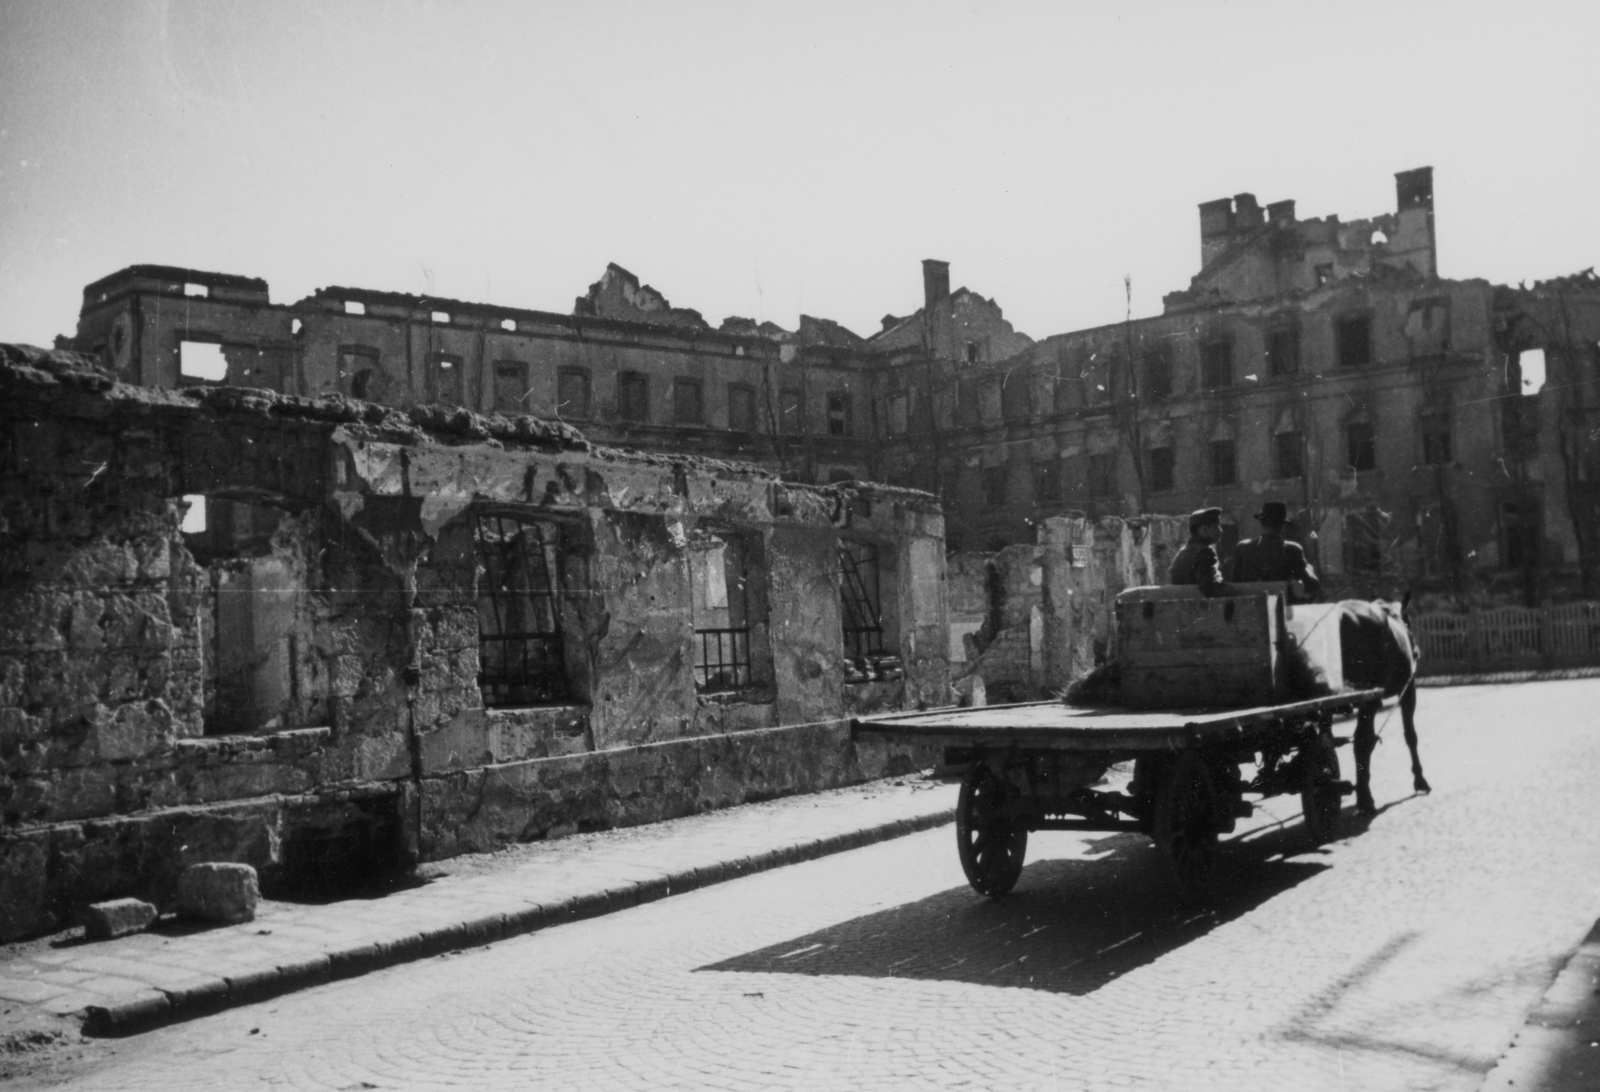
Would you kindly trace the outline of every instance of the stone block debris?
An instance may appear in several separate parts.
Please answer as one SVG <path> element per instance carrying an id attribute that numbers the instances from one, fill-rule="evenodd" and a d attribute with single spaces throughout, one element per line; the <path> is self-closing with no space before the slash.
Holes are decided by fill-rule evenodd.
<path id="1" fill-rule="evenodd" d="M 178 899 L 178 914 L 184 918 L 222 923 L 239 923 L 253 920 L 259 898 L 259 885 L 255 868 L 247 864 L 231 863 L 204 863 L 188 866 L 180 877 Z"/>
<path id="2" fill-rule="evenodd" d="M 141 932 L 148 928 L 159 916 L 157 908 L 152 904 L 139 899 L 130 897 L 92 904 L 86 909 L 83 918 L 87 938 L 93 940 L 113 939 Z"/>

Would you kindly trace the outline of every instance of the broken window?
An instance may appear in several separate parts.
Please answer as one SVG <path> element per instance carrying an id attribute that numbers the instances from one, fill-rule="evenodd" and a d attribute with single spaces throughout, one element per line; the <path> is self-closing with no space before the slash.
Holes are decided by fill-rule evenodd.
<path id="1" fill-rule="evenodd" d="M 1294 375 L 1299 370 L 1299 330 L 1294 327 L 1284 327 L 1268 331 L 1267 342 L 1268 374 L 1272 377 Z"/>
<path id="2" fill-rule="evenodd" d="M 562 641 L 557 583 L 560 532 L 557 524 L 503 514 L 481 514 L 476 518 L 477 592 L 479 627 L 479 684 L 485 705 L 493 707 L 537 705 L 565 701 L 570 695 Z"/>
<path id="3" fill-rule="evenodd" d="M 1147 353 L 1144 360 L 1144 394 L 1147 399 L 1160 400 L 1169 398 L 1173 392 L 1173 376 L 1170 356 L 1164 349 Z"/>
<path id="4" fill-rule="evenodd" d="M 704 424 L 703 399 L 703 386 L 699 380 L 680 378 L 674 381 L 673 392 L 674 424 L 694 426 Z"/>
<path id="5" fill-rule="evenodd" d="M 563 419 L 584 420 L 590 417 L 590 376 L 586 369 L 568 366 L 559 369 L 557 379 L 557 397 L 556 416 Z"/>
<path id="6" fill-rule="evenodd" d="M 1420 421 L 1423 461 L 1424 465 L 1449 465 L 1453 460 L 1452 433 L 1448 416 L 1441 413 L 1425 414 Z"/>
<path id="7" fill-rule="evenodd" d="M 1091 496 L 1102 498 L 1112 496 L 1115 488 L 1114 475 L 1114 457 L 1112 453 L 1098 453 L 1088 455 L 1088 490 Z"/>
<path id="8" fill-rule="evenodd" d="M 220 343 L 184 340 L 179 343 L 179 385 L 216 384 L 225 383 L 227 379 L 227 362 Z"/>
<path id="9" fill-rule="evenodd" d="M 1370 315 L 1355 315 L 1338 319 L 1335 324 L 1337 357 L 1341 367 L 1356 367 L 1370 364 L 1373 360 Z"/>
<path id="10" fill-rule="evenodd" d="M 1370 508 L 1346 513 L 1344 519 L 1344 544 L 1346 571 L 1354 573 L 1376 573 L 1381 570 L 1383 557 L 1382 542 L 1382 533 L 1385 516 L 1378 508 Z"/>
<path id="11" fill-rule="evenodd" d="M 1520 390 L 1523 395 L 1536 395 L 1544 388 L 1546 380 L 1546 356 L 1543 349 L 1532 349 L 1520 352 L 1518 359 L 1518 370 L 1520 377 Z"/>
<path id="12" fill-rule="evenodd" d="M 1034 502 L 1040 505 L 1049 505 L 1059 503 L 1062 495 L 1060 465 L 1059 459 L 1053 458 L 1035 461 L 1033 465 L 1033 480 Z"/>
<path id="13" fill-rule="evenodd" d="M 649 421 L 649 385 L 647 376 L 636 372 L 624 372 L 618 375 L 617 400 L 617 416 L 624 421 L 645 423 Z"/>
<path id="14" fill-rule="evenodd" d="M 376 349 L 354 346 L 341 346 L 339 352 L 338 377 L 341 391 L 353 398 L 364 400 L 381 401 L 384 386 L 379 368 L 379 356 Z"/>
<path id="15" fill-rule="evenodd" d="M 781 430 L 787 434 L 798 435 L 805 433 L 804 392 L 797 388 L 785 388 L 780 393 Z"/>
<path id="16" fill-rule="evenodd" d="M 747 688 L 767 681 L 765 648 L 755 636 L 758 623 L 765 620 L 758 554 L 759 540 L 741 535 L 699 533 L 691 544 L 690 554 L 692 607 L 696 645 L 695 673 L 697 686 L 701 691 L 723 691 Z"/>
<path id="17" fill-rule="evenodd" d="M 1230 386 L 1233 378 L 1232 347 L 1231 339 L 1219 338 L 1202 342 L 1200 347 L 1201 355 L 1201 377 L 1203 387 L 1210 389 Z"/>
<path id="18" fill-rule="evenodd" d="M 437 404 L 458 406 L 464 403 L 463 359 L 455 354 L 433 353 L 427 359 L 429 400 Z"/>
<path id="19" fill-rule="evenodd" d="M 1347 448 L 1347 466 L 1352 470 L 1358 472 L 1371 471 L 1377 469 L 1375 427 L 1371 422 L 1355 421 L 1347 424 L 1346 428 Z"/>
<path id="20" fill-rule="evenodd" d="M 1237 469 L 1235 443 L 1231 438 L 1210 441 L 1211 482 L 1213 486 L 1226 486 L 1235 484 L 1237 480 Z"/>
<path id="21" fill-rule="evenodd" d="M 1297 431 L 1285 431 L 1274 434 L 1275 449 L 1276 477 L 1282 479 L 1297 479 L 1303 477 L 1303 450 L 1301 434 Z"/>
<path id="22" fill-rule="evenodd" d="M 851 434 L 852 401 L 848 392 L 833 392 L 827 395 L 827 428 L 829 436 L 847 436 Z"/>
<path id="23" fill-rule="evenodd" d="M 1173 490 L 1175 483 L 1175 452 L 1171 446 L 1151 448 L 1148 452 L 1149 476 L 1149 488 L 1156 493 Z"/>
<path id="24" fill-rule="evenodd" d="M 965 346 L 965 358 L 968 363 L 976 363 L 979 359 L 979 347 L 977 343 L 969 341 Z"/>
<path id="25" fill-rule="evenodd" d="M 528 392 L 527 367 L 524 363 L 516 361 L 498 361 L 494 366 L 494 407 L 497 412 L 519 414 L 529 412 L 524 400 Z"/>
<path id="26" fill-rule="evenodd" d="M 754 389 L 750 385 L 734 383 L 728 386 L 728 404 L 729 428 L 734 431 L 745 432 L 753 432 L 756 428 L 756 397 Z"/>
<path id="27" fill-rule="evenodd" d="M 880 551 L 876 544 L 841 538 L 839 546 L 844 654 L 856 671 L 868 671 L 870 657 L 883 656 L 887 651 Z"/>
<path id="28" fill-rule="evenodd" d="M 984 468 L 982 472 L 982 483 L 984 507 L 991 510 L 1004 508 L 1008 500 L 1008 484 L 1009 472 L 1006 466 Z"/>

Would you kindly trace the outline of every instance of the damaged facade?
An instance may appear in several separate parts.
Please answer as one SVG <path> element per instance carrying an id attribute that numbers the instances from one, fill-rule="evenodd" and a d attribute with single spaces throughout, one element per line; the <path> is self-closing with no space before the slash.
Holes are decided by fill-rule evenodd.
<path id="1" fill-rule="evenodd" d="M 850 741 L 842 718 L 858 711 L 943 703 L 949 696 L 942 518 L 932 498 L 891 487 L 799 485 L 746 464 L 631 454 L 593 445 L 564 424 L 422 405 L 405 411 L 335 395 L 314 398 L 204 385 L 177 391 L 120 384 L 78 354 L 5 347 L 0 365 L 0 575 L 0 939 L 58 926 L 86 901 L 133 894 L 169 906 L 178 872 L 192 861 L 238 860 L 258 866 L 268 889 L 325 885 L 360 872 L 579 829 L 641 822 L 915 768 L 929 757 Z"/>

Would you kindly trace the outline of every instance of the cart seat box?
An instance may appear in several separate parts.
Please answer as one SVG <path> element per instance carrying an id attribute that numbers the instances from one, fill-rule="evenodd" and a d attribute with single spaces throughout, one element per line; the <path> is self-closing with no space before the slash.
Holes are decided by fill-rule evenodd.
<path id="1" fill-rule="evenodd" d="M 1211 708 L 1265 705 L 1342 691 L 1343 684 L 1336 605 L 1289 605 L 1283 585 L 1246 585 L 1233 588 L 1239 594 L 1206 598 L 1194 587 L 1169 586 L 1134 588 L 1119 594 L 1115 600 L 1116 646 L 1122 703 L 1131 708 Z"/>

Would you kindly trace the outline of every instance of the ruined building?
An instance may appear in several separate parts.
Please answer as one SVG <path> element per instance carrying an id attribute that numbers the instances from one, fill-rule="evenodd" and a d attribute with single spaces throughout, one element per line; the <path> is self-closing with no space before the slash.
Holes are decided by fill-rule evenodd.
<path id="1" fill-rule="evenodd" d="M 134 894 L 170 906 L 178 873 L 190 862 L 234 859 L 257 865 L 269 890 L 318 889 L 390 866 L 564 832 L 640 822 L 926 766 L 930 756 L 850 741 L 844 718 L 857 711 L 942 703 L 949 697 L 942 518 L 932 497 L 887 487 L 792 484 L 748 464 L 635 454 L 595 445 L 561 422 L 224 386 L 156 387 L 117 383 L 89 357 L 0 346 L 0 940 L 58 926 L 86 901 Z M 247 358 L 230 350 L 229 367 L 281 378 L 303 363 L 264 332 Z M 153 323 L 130 321 L 117 351 L 156 370 L 174 354 L 132 349 Z M 219 282 L 213 304 L 255 291 L 248 282 Z"/>

